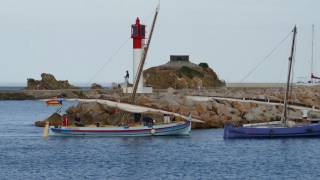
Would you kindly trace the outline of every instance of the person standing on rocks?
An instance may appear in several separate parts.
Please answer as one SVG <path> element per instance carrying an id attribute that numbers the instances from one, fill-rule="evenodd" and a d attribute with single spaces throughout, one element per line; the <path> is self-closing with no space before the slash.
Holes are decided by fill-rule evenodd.
<path id="1" fill-rule="evenodd" d="M 128 85 L 129 81 L 129 73 L 127 69 L 126 74 L 124 78 L 125 78 L 125 84 Z"/>

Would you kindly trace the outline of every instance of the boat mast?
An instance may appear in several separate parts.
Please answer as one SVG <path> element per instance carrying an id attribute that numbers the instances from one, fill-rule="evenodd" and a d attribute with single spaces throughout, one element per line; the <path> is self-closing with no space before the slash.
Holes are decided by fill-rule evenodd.
<path id="1" fill-rule="evenodd" d="M 287 80 L 286 91 L 284 103 L 284 113 L 283 124 L 287 125 L 288 113 L 288 99 L 290 87 L 291 74 L 292 68 L 292 64 L 295 48 L 295 43 L 297 31 L 296 25 L 293 30 L 293 38 L 292 42 L 291 51 L 289 59 L 289 63 L 288 76 Z"/>
<path id="2" fill-rule="evenodd" d="M 142 74 L 143 69 L 147 55 L 151 41 L 155 25 L 159 11 L 160 4 L 158 4 L 158 5 L 155 12 L 152 24 L 151 29 L 149 36 L 148 41 L 145 48 L 138 68 L 138 74 L 136 76 L 136 81 L 134 82 L 133 91 L 131 98 L 131 103 L 134 103 L 135 99 L 136 92 L 138 87 L 139 81 Z"/>
<path id="3" fill-rule="evenodd" d="M 313 72 L 314 74 L 313 70 L 314 56 L 313 58 L 314 54 L 314 23 L 312 26 L 312 41 L 311 56 L 311 74 L 310 75 L 311 79 L 311 83 L 313 83 Z"/>

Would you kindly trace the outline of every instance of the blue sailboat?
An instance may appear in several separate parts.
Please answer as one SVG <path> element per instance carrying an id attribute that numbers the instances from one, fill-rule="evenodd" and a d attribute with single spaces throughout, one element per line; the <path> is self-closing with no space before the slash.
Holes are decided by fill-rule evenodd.
<path id="1" fill-rule="evenodd" d="M 245 127 L 235 127 L 231 125 L 226 125 L 224 128 L 224 138 L 226 139 L 239 138 L 275 138 L 296 137 L 320 137 L 320 124 L 318 123 L 316 124 L 307 124 L 297 125 L 290 127 L 281 125 L 277 126 L 265 125 L 267 126 Z"/>
<path id="2" fill-rule="evenodd" d="M 314 123 L 310 122 L 309 124 L 304 123 L 302 124 L 296 124 L 295 122 L 288 120 L 288 98 L 290 90 L 290 84 L 293 60 L 295 52 L 295 46 L 296 40 L 297 28 L 296 25 L 293 29 L 293 37 L 291 49 L 291 53 L 289 59 L 289 69 L 288 73 L 286 91 L 284 105 L 284 114 L 282 120 L 280 121 L 269 123 L 263 123 L 242 125 L 241 127 L 236 127 L 231 124 L 226 124 L 224 127 L 224 139 L 241 138 L 267 138 L 300 137 L 320 137 L 320 125 L 318 122 Z"/>

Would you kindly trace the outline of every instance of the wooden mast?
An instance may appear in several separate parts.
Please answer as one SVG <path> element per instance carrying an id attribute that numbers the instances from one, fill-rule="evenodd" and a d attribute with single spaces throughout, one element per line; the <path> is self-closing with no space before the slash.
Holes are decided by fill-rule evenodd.
<path id="1" fill-rule="evenodd" d="M 151 29 L 148 40 L 146 47 L 145 46 L 144 51 L 141 60 L 139 64 L 138 70 L 138 74 L 136 76 L 136 81 L 134 83 L 133 90 L 131 98 L 131 103 L 134 103 L 137 90 L 140 78 L 142 74 L 143 70 L 143 69 L 147 55 L 151 41 L 155 25 L 159 11 L 159 5 L 158 5 L 155 12 L 152 24 Z"/>
<path id="2" fill-rule="evenodd" d="M 288 113 L 288 100 L 290 85 L 291 75 L 292 67 L 292 63 L 295 49 L 295 45 L 297 30 L 296 25 L 293 30 L 293 38 L 292 42 L 291 51 L 289 59 L 289 67 L 287 80 L 286 91 L 284 103 L 284 113 L 283 124 L 286 125 L 287 125 Z"/>

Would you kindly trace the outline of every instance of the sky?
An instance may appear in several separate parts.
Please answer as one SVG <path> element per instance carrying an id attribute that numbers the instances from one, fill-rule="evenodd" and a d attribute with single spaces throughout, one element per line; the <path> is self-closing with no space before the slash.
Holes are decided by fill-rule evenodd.
<path id="1" fill-rule="evenodd" d="M 42 72 L 52 73 L 57 79 L 68 80 L 74 84 L 80 84 L 122 82 L 127 69 L 132 75 L 132 41 L 130 37 L 130 27 L 138 16 L 149 29 L 158 0 L 27 0 L 0 0 L 0 85 L 25 85 L 27 78 L 39 79 Z M 159 14 L 145 67 L 151 67 L 166 63 L 170 55 L 181 54 L 190 55 L 190 60 L 195 63 L 206 62 L 218 74 L 219 78 L 229 82 L 240 82 L 282 40 L 288 35 L 296 23 L 298 30 L 294 76 L 296 80 L 309 76 L 311 63 L 311 25 L 315 24 L 315 61 L 314 65 L 315 73 L 320 73 L 320 0 L 168 0 L 161 0 Z M 292 37 L 290 35 L 275 52 L 250 75 L 242 82 L 283 82 L 286 76 L 288 59 Z"/>

